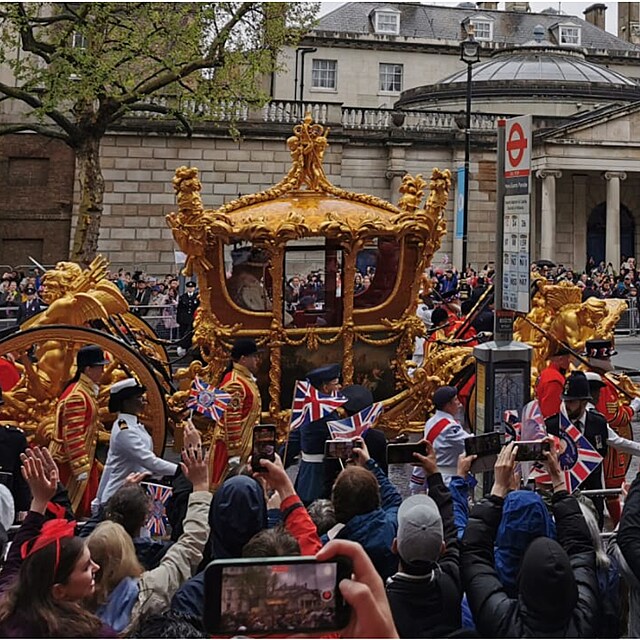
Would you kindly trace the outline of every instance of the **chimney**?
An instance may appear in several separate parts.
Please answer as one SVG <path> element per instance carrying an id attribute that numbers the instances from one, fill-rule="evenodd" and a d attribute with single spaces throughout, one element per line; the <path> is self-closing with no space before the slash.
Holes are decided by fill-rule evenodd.
<path id="1" fill-rule="evenodd" d="M 618 2 L 618 37 L 628 42 L 632 42 L 636 41 L 638 29 L 640 22 L 640 7 L 638 2 Z"/>
<path id="2" fill-rule="evenodd" d="M 518 12 L 525 13 L 530 13 L 531 10 L 529 2 L 505 2 L 505 10 L 508 11 Z"/>
<path id="3" fill-rule="evenodd" d="M 601 3 L 597 3 L 590 6 L 583 12 L 586 21 L 602 30 L 605 30 L 605 13 L 607 9 L 606 5 Z"/>
<path id="4" fill-rule="evenodd" d="M 478 9 L 491 10 L 498 10 L 498 2 L 477 2 L 477 5 Z"/>

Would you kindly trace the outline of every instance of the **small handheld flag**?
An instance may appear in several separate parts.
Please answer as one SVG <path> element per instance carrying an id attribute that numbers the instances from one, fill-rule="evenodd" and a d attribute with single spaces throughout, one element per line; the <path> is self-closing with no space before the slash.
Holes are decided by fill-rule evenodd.
<path id="1" fill-rule="evenodd" d="M 231 395 L 223 391 L 205 383 L 196 375 L 191 389 L 187 403 L 187 407 L 192 409 L 205 416 L 217 421 L 221 420 L 228 405 L 232 399 Z"/>
<path id="2" fill-rule="evenodd" d="M 331 395 L 323 394 L 307 381 L 297 381 L 295 386 L 291 417 L 290 430 L 294 430 L 308 423 L 321 419 L 348 401 L 346 397 L 338 395 Z"/>
<path id="3" fill-rule="evenodd" d="M 348 418 L 334 421 L 329 421 L 327 425 L 333 438 L 353 438 L 363 436 L 369 429 L 373 427 L 384 409 L 382 403 L 376 403 L 364 409 L 360 412 Z"/>
<path id="4" fill-rule="evenodd" d="M 151 496 L 152 504 L 150 516 L 146 526 L 152 536 L 163 537 L 167 535 L 167 528 L 168 520 L 166 512 L 166 505 L 169 498 L 172 494 L 172 488 L 167 486 L 151 483 L 142 483 L 147 493 Z"/>
<path id="5" fill-rule="evenodd" d="M 564 411 L 560 411 L 560 423 L 559 436 L 561 452 L 559 456 L 560 465 L 563 471 L 565 486 L 571 494 L 587 479 L 602 462 L 602 456 L 595 450 L 591 444 L 578 428 L 573 424 Z M 552 482 L 546 470 L 540 467 L 536 467 L 530 476 L 541 482 Z"/>

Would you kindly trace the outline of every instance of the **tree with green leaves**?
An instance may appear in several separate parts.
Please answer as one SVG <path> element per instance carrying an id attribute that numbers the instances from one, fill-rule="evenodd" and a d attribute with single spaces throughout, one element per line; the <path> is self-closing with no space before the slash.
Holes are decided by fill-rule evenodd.
<path id="1" fill-rule="evenodd" d="M 193 120 L 212 118 L 222 104 L 237 102 L 250 106 L 263 106 L 269 98 L 263 87 L 265 78 L 277 70 L 277 53 L 283 46 L 293 45 L 313 26 L 319 5 L 315 3 L 212 2 L 208 3 L 41 3 L 13 2 L 0 4 L 0 65 L 11 70 L 13 80 L 0 83 L 0 101 L 13 100 L 25 107 L 16 122 L 0 121 L 0 135 L 28 131 L 65 141 L 75 152 L 80 189 L 78 218 L 71 259 L 88 264 L 96 254 L 103 204 L 104 182 L 100 165 L 101 139 L 113 125 L 136 112 L 174 119 L 182 131 L 190 136 Z"/>

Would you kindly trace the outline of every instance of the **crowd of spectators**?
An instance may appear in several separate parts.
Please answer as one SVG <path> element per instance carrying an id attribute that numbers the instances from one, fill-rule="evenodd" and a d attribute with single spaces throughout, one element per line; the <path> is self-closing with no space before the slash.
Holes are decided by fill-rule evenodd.
<path id="1" fill-rule="evenodd" d="M 568 494 L 555 446 L 545 453 L 545 465 L 553 486 L 545 500 L 537 492 L 520 488 L 515 443 L 507 444 L 495 460 L 493 487 L 473 505 L 461 488 L 469 485 L 469 471 L 475 457 L 462 455 L 449 485 L 444 482 L 433 446 L 425 441 L 426 455 L 414 454 L 426 477 L 428 492 L 405 499 L 373 458 L 362 439 L 356 440 L 351 459 L 334 483 L 331 498 L 304 507 L 280 461 L 261 460 L 262 472 L 252 472 L 250 465 L 236 465 L 211 496 L 207 459 L 196 431 L 197 442 L 182 452 L 182 471 L 172 478 L 174 493 L 168 508 L 173 531 L 170 540 L 154 541 L 142 534 L 151 505 L 139 483 L 142 474 L 132 474 L 110 499 L 105 510 L 84 524 L 75 522 L 56 465 L 46 449 L 31 448 L 22 455 L 23 474 L 32 495 L 31 509 L 15 534 L 0 574 L 0 634 L 5 637 L 207 637 L 204 626 L 214 593 L 204 586 L 203 571 L 210 560 L 309 555 L 323 561 L 340 556 L 353 562 L 353 577 L 340 583 L 341 594 L 352 607 L 351 620 L 338 637 L 420 638 L 441 637 L 509 638 L 514 637 L 619 637 L 640 627 L 637 593 L 640 575 L 640 475 L 630 488 L 619 529 L 606 547 L 602 544 L 589 499 Z M 242 590 L 224 596 L 249 618 L 262 608 L 287 604 L 269 594 Z M 295 634 L 305 620 L 327 622 L 327 602 L 317 601 L 319 616 L 286 614 L 285 633 Z M 6 531 L 0 525 L 0 540 L 6 545 Z M 251 636 L 242 625 L 237 631 L 246 638 Z M 313 605 L 307 598 L 305 608 L 308 614 Z M 234 621 L 232 608 L 224 619 Z"/>
<path id="2" fill-rule="evenodd" d="M 637 305 L 638 293 L 640 289 L 640 271 L 634 257 L 622 256 L 619 268 L 615 269 L 611 263 L 606 264 L 602 260 L 598 265 L 591 257 L 583 269 L 576 269 L 570 266 L 545 260 L 541 260 L 531 265 L 531 273 L 544 278 L 554 283 L 567 282 L 575 285 L 582 289 L 583 302 L 591 297 L 626 299 Z M 428 273 L 432 281 L 434 290 L 445 297 L 452 291 L 456 291 L 463 302 L 470 297 L 473 291 L 482 290 L 493 281 L 495 271 L 493 263 L 486 263 L 481 270 L 474 270 L 470 265 L 462 274 L 453 265 L 445 265 L 431 268 Z"/>

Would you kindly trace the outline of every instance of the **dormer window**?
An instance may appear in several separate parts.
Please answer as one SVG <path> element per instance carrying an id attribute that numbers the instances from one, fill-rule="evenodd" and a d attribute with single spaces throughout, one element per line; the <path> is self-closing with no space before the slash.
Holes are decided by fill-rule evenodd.
<path id="1" fill-rule="evenodd" d="M 558 41 L 560 45 L 577 46 L 581 45 L 581 28 L 576 25 L 559 25 L 559 30 Z"/>
<path id="2" fill-rule="evenodd" d="M 375 12 L 375 18 L 374 23 L 375 33 L 387 35 L 398 35 L 400 30 L 400 12 L 388 9 L 384 10 L 379 10 Z"/>
<path id="3" fill-rule="evenodd" d="M 488 21 L 473 20 L 472 24 L 474 27 L 474 31 L 475 39 L 481 41 L 492 41 L 493 37 L 493 26 L 492 22 Z"/>
<path id="4" fill-rule="evenodd" d="M 491 16 L 483 15 L 472 15 L 463 20 L 462 23 L 467 36 L 472 30 L 476 40 L 489 42 L 493 41 L 493 37 L 494 20 Z"/>

